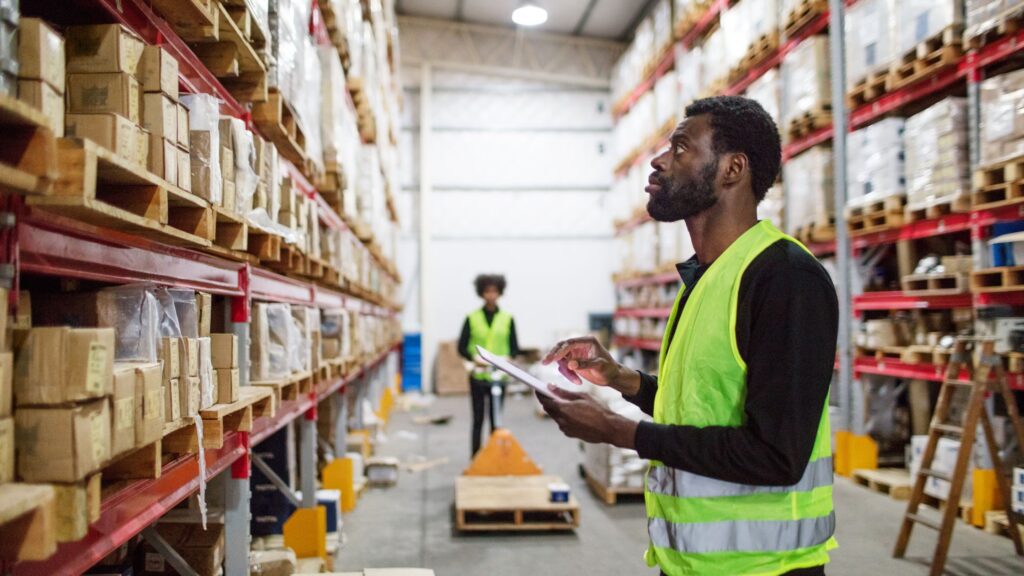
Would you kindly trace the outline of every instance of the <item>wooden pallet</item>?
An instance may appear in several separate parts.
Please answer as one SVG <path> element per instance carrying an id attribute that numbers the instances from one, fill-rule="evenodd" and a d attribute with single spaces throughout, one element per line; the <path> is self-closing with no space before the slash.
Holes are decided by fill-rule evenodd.
<path id="1" fill-rule="evenodd" d="M 1009 532 L 1010 526 L 1009 520 L 1005 511 L 987 511 L 984 516 L 985 518 L 984 529 L 987 533 L 1004 536 L 1008 538 L 1011 536 Z M 1023 536 L 1024 534 L 1024 526 L 1017 526 Z"/>
<path id="2" fill-rule="evenodd" d="M 44 195 L 50 193 L 59 175 L 57 145 L 55 136 L 48 126 L 48 120 L 43 113 L 26 103 L 5 95 L 0 95 L 0 126 L 4 131 L 3 143 L 0 147 L 0 191 L 21 194 Z"/>
<path id="3" fill-rule="evenodd" d="M 58 142 L 61 172 L 51 195 L 28 197 L 28 204 L 40 209 L 114 229 L 131 231 L 136 234 L 169 243 L 204 248 L 210 246 L 215 234 L 213 213 L 207 202 L 170 184 L 139 166 L 88 140 L 64 138 Z"/>
<path id="4" fill-rule="evenodd" d="M 972 188 L 971 203 L 974 210 L 992 209 L 1024 202 L 1024 157 L 1017 157 L 982 167 L 975 172 L 972 179 Z"/>
<path id="5" fill-rule="evenodd" d="M 968 277 L 964 274 L 954 273 L 934 273 L 932 274 L 917 274 L 904 276 L 901 280 L 901 288 L 905 294 L 921 296 L 937 296 L 962 294 L 969 291 Z"/>
<path id="6" fill-rule="evenodd" d="M 224 5 L 215 2 L 212 8 L 213 17 L 218 19 L 218 36 L 213 42 L 208 38 L 202 41 L 190 43 L 192 50 L 210 71 L 239 102 L 265 102 L 268 96 L 268 82 L 266 65 Z"/>
<path id="7" fill-rule="evenodd" d="M 973 524 L 973 501 L 961 501 L 957 506 L 957 516 L 964 522 L 968 524 Z M 943 499 L 937 498 L 928 494 L 923 494 L 922 504 L 936 510 L 944 510 L 948 503 Z"/>
<path id="8" fill-rule="evenodd" d="M 912 365 L 931 364 L 933 360 L 934 347 L 925 345 L 912 345 L 905 348 L 901 356 L 901 362 Z"/>
<path id="9" fill-rule="evenodd" d="M 996 40 L 1015 33 L 1024 27 L 1024 5 L 1019 5 L 1007 10 L 994 18 L 990 19 L 987 25 L 966 30 L 964 34 L 965 43 L 972 49 L 978 49 L 987 45 Z"/>
<path id="10" fill-rule="evenodd" d="M 886 495 L 895 500 L 908 500 L 912 489 L 912 481 L 906 469 L 879 469 L 875 470 L 859 469 L 853 471 L 851 478 L 856 483 L 872 490 Z"/>
<path id="11" fill-rule="evenodd" d="M 245 0 L 221 0 L 222 6 L 235 24 L 243 37 L 257 53 L 267 48 L 270 42 L 269 31 L 260 27 L 256 20 L 256 16 L 252 12 L 250 4 Z M 331 2 L 324 2 L 325 5 Z"/>
<path id="12" fill-rule="evenodd" d="M 620 496 L 631 497 L 642 496 L 644 492 L 643 487 L 612 487 L 606 486 L 600 480 L 593 476 L 584 467 L 584 477 L 591 490 L 596 497 L 607 505 L 616 505 Z"/>
<path id="13" fill-rule="evenodd" d="M 932 364 L 936 366 L 946 366 L 950 362 L 952 355 L 952 350 L 938 347 L 933 348 L 932 360 Z"/>
<path id="14" fill-rule="evenodd" d="M 820 103 L 815 110 L 806 112 L 791 119 L 788 128 L 788 134 L 793 140 L 805 137 L 818 130 L 831 126 L 832 122 L 831 104 Z"/>
<path id="15" fill-rule="evenodd" d="M 245 387 L 240 389 L 238 401 L 227 404 L 216 404 L 208 408 L 200 410 L 199 415 L 202 421 L 203 449 L 219 449 L 223 447 L 225 434 L 229 432 L 251 432 L 253 419 L 261 415 L 267 415 L 266 408 L 267 403 L 273 405 L 273 391 L 269 389 Z M 199 446 L 198 432 L 192 419 L 188 418 L 165 426 L 165 432 L 162 443 L 164 452 L 175 454 L 186 454 L 198 452 Z M 259 402 L 262 406 L 258 413 L 255 407 Z"/>
<path id="16" fill-rule="evenodd" d="M 263 134 L 273 142 L 283 156 L 301 169 L 306 167 L 309 160 L 305 151 L 305 135 L 298 123 L 297 118 L 290 104 L 284 100 L 283 96 L 277 89 L 270 89 L 266 101 L 253 104 L 253 119 Z"/>
<path id="17" fill-rule="evenodd" d="M 1013 374 L 1019 374 L 1024 373 L 1024 354 L 1017 352 L 1009 352 L 1004 355 L 1004 358 L 1007 372 Z"/>
<path id="18" fill-rule="evenodd" d="M 895 228 L 904 225 L 904 207 L 906 198 L 902 196 L 896 196 L 847 207 L 846 212 L 847 225 L 851 235 L 856 236 Z"/>
<path id="19" fill-rule="evenodd" d="M 280 262 L 283 243 L 282 237 L 272 233 L 250 226 L 247 230 L 248 239 L 247 244 L 247 249 L 248 253 L 254 256 L 261 262 Z"/>
<path id="20" fill-rule="evenodd" d="M 854 109 L 874 101 L 893 89 L 890 83 L 890 74 L 888 69 L 884 71 L 871 73 L 865 78 L 858 82 L 847 92 L 846 99 L 846 104 L 849 109 Z"/>
<path id="21" fill-rule="evenodd" d="M 213 207 L 215 226 L 215 234 L 213 240 L 214 245 L 230 251 L 247 252 L 249 240 L 249 227 L 245 218 L 219 207 Z"/>
<path id="22" fill-rule="evenodd" d="M 784 32 L 786 38 L 791 38 L 814 21 L 820 16 L 828 11 L 828 0 L 804 0 L 800 5 L 790 11 L 785 20 Z"/>
<path id="23" fill-rule="evenodd" d="M 275 406 L 280 406 L 282 401 L 293 401 L 298 400 L 301 395 L 306 395 L 315 390 L 315 386 L 312 371 L 296 372 L 287 378 L 273 380 L 257 381 L 250 382 L 250 387 L 262 387 L 270 389 L 275 402 Z"/>
<path id="24" fill-rule="evenodd" d="M 127 480 L 152 479 L 159 478 L 162 473 L 163 445 L 162 438 L 148 444 L 133 449 L 119 456 L 104 467 L 103 472 L 104 480 L 114 481 Z"/>
<path id="25" fill-rule="evenodd" d="M 770 58 L 778 51 L 780 43 L 779 32 L 775 31 L 761 36 L 752 43 L 731 76 L 735 80 L 737 80 Z"/>
<path id="26" fill-rule="evenodd" d="M 330 2 L 323 2 L 320 6 L 321 13 L 325 27 L 332 44 L 337 51 L 344 69 L 347 72 L 350 66 L 350 54 L 345 29 L 344 14 L 336 13 L 334 3 Z"/>
<path id="27" fill-rule="evenodd" d="M 971 271 L 971 291 L 975 293 L 991 293 L 1008 292 L 1024 290 L 1024 266 L 1000 267 Z"/>
<path id="28" fill-rule="evenodd" d="M 682 38 L 691 31 L 711 7 L 712 0 L 695 0 L 690 3 L 685 12 L 677 17 L 675 28 L 675 38 Z"/>
<path id="29" fill-rule="evenodd" d="M 962 41 L 962 26 L 956 25 L 946 28 L 934 36 L 919 43 L 914 50 L 906 54 L 891 66 L 889 82 L 892 90 L 896 90 L 922 80 L 950 67 L 955 67 L 963 56 Z"/>
<path id="30" fill-rule="evenodd" d="M 18 560 L 37 561 L 46 559 L 56 552 L 57 543 L 56 538 L 56 495 L 52 486 L 14 483 L 0 485 L 0 559 L 13 562 Z"/>
<path id="31" fill-rule="evenodd" d="M 929 202 L 926 206 L 916 206 L 908 205 L 905 209 L 904 215 L 906 223 L 911 223 L 926 220 L 931 220 L 941 218 L 956 213 L 968 213 L 971 209 L 971 196 L 966 193 L 962 193 Z"/>
<path id="32" fill-rule="evenodd" d="M 171 26 L 180 37 L 187 42 L 217 41 L 219 35 L 219 19 L 215 12 L 215 6 L 213 0 L 149 0 L 152 6 Z"/>
<path id="33" fill-rule="evenodd" d="M 565 503 L 550 503 L 548 484 L 562 481 L 559 477 L 538 475 L 534 476 L 458 476 L 455 485 L 455 528 L 460 531 L 573 531 L 579 524 L 579 506 L 574 496 L 570 495 L 569 501 Z"/>
<path id="34" fill-rule="evenodd" d="M 799 227 L 796 231 L 795 236 L 802 243 L 807 244 L 833 241 L 836 237 L 836 231 L 834 223 L 830 218 L 828 222 L 816 222 Z"/>

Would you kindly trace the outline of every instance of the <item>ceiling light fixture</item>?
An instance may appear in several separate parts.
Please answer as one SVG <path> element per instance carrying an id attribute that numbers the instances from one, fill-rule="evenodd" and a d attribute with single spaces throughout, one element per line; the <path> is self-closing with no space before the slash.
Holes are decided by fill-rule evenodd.
<path id="1" fill-rule="evenodd" d="M 512 19 L 515 24 L 522 26 L 537 26 L 546 22 L 548 17 L 547 11 L 536 3 L 527 1 L 519 5 L 512 13 Z"/>

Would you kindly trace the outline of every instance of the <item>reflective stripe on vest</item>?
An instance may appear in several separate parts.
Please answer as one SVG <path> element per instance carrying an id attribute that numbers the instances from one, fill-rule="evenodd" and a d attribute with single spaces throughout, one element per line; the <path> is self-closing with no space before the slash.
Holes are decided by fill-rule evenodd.
<path id="1" fill-rule="evenodd" d="M 830 539 L 835 529 L 835 516 L 833 512 L 826 516 L 784 521 L 725 521 L 690 524 L 675 524 L 660 518 L 649 518 L 648 528 L 652 543 L 656 547 L 673 549 L 679 552 L 699 554 L 721 552 L 783 552 L 823 545 Z"/>
<path id="2" fill-rule="evenodd" d="M 833 485 L 833 464 L 831 456 L 809 462 L 801 479 L 796 484 L 789 486 L 762 486 L 741 484 L 723 481 L 678 469 L 662 466 L 652 466 L 648 476 L 647 490 L 652 493 L 672 496 L 683 495 L 689 498 L 707 498 L 737 496 L 752 494 L 792 492 L 808 492 L 816 488 Z"/>

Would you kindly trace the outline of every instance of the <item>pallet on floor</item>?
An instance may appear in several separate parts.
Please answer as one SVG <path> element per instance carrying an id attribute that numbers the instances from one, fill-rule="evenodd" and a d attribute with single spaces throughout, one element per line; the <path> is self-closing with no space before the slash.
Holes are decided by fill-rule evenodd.
<path id="1" fill-rule="evenodd" d="M 964 191 L 929 202 L 925 205 L 907 205 L 904 214 L 906 223 L 910 223 L 927 220 L 931 220 L 958 213 L 968 213 L 971 209 L 971 196 Z"/>
<path id="2" fill-rule="evenodd" d="M 976 293 L 993 293 L 1017 291 L 1024 290 L 1024 266 L 1017 266 L 1013 267 L 1000 267 L 971 271 L 971 292 Z"/>
<path id="3" fill-rule="evenodd" d="M 914 50 L 906 54 L 892 65 L 890 69 L 890 80 L 891 90 L 896 90 L 915 83 L 950 67 L 955 67 L 963 56 L 962 39 L 962 26 L 954 25 L 946 28 L 934 36 L 923 41 L 916 46 Z"/>
<path id="4" fill-rule="evenodd" d="M 784 30 L 786 38 L 791 38 L 805 27 L 810 24 L 823 14 L 827 13 L 829 4 L 827 0 L 803 0 L 797 7 L 791 10 L 784 20 L 785 23 Z"/>
<path id="5" fill-rule="evenodd" d="M 456 529 L 460 531 L 557 531 L 574 530 L 579 524 L 579 506 L 574 496 L 570 495 L 568 503 L 550 503 L 549 484 L 562 481 L 559 477 L 538 475 L 534 476 L 508 476 L 498 477 L 476 476 L 460 476 L 456 478 L 455 499 Z"/>
<path id="6" fill-rule="evenodd" d="M 875 491 L 886 495 L 895 500 L 908 500 L 913 487 L 913 482 L 906 469 L 883 469 L 874 470 L 862 469 L 854 470 L 851 477 L 854 482 Z"/>
<path id="7" fill-rule="evenodd" d="M 170 184 L 139 166 L 88 140 L 64 138 L 57 141 L 61 172 L 51 195 L 28 197 L 28 204 L 41 210 L 55 213 L 113 229 L 130 231 L 136 234 L 169 243 L 202 248 L 209 247 L 215 232 L 212 211 L 205 201 Z"/>
<path id="8" fill-rule="evenodd" d="M 904 276 L 901 280 L 901 287 L 903 292 L 908 295 L 923 296 L 937 296 L 963 294 L 969 291 L 969 284 L 967 275 L 957 273 L 933 273 L 929 274 L 916 274 Z"/>
<path id="9" fill-rule="evenodd" d="M 52 555 L 57 548 L 56 533 L 57 516 L 56 511 L 56 495 L 53 486 L 16 483 L 0 484 L 0 559 L 11 562 L 21 560 L 35 561 L 44 560 Z"/>
<path id="10" fill-rule="evenodd" d="M 585 479 L 592 492 L 596 497 L 607 505 L 616 505 L 620 496 L 634 497 L 644 495 L 644 487 L 610 487 L 606 485 L 584 468 L 583 470 Z"/>
<path id="11" fill-rule="evenodd" d="M 985 514 L 985 520 L 984 529 L 987 533 L 1004 536 L 1010 539 L 1010 524 L 1006 511 L 987 511 Z M 1018 525 L 1018 529 L 1024 538 L 1024 525 Z"/>
<path id="12" fill-rule="evenodd" d="M 303 168 L 307 165 L 308 159 L 305 150 L 305 136 L 297 120 L 295 112 L 279 91 L 275 89 L 270 89 L 266 101 L 253 104 L 253 120 L 260 129 L 275 145 L 283 156 L 298 167 Z"/>
<path id="13" fill-rule="evenodd" d="M 999 208 L 1005 206 L 1024 202 L 1024 157 L 1016 157 L 979 168 L 973 175 L 971 201 L 973 209 L 978 210 Z"/>
<path id="14" fill-rule="evenodd" d="M 847 107 L 852 110 L 876 100 L 893 89 L 890 83 L 890 74 L 888 69 L 882 71 L 869 73 L 866 77 L 858 82 L 854 83 L 853 87 L 847 92 L 846 99 Z"/>
<path id="15" fill-rule="evenodd" d="M 964 522 L 973 526 L 973 501 L 962 501 L 957 506 L 957 516 Z M 939 511 L 943 511 L 948 504 L 946 500 L 927 494 L 923 494 L 922 504 L 935 510 Z"/>
<path id="16" fill-rule="evenodd" d="M 904 225 L 904 209 L 906 200 L 905 196 L 891 196 L 885 198 L 848 206 L 845 211 L 848 228 L 852 236 L 857 236 L 875 232 L 887 230 Z"/>
<path id="17" fill-rule="evenodd" d="M 814 132 L 832 125 L 832 118 L 831 105 L 827 103 L 819 103 L 813 110 L 805 112 L 794 117 L 790 121 L 787 130 L 790 138 L 794 140 L 808 136 Z"/>
<path id="18" fill-rule="evenodd" d="M 4 131 L 3 141 L 0 145 L 0 191 L 20 194 L 43 195 L 50 193 L 59 175 L 57 141 L 44 114 L 28 104 L 10 96 L 0 95 L 0 124 Z"/>

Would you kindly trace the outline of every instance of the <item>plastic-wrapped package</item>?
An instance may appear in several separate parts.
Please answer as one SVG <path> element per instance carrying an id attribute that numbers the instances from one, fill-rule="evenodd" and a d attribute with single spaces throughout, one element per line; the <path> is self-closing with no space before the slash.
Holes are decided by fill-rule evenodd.
<path id="1" fill-rule="evenodd" d="M 800 228 L 818 223 L 825 224 L 831 222 L 835 215 L 834 200 L 833 157 L 831 148 L 826 146 L 817 146 L 793 158 L 783 166 L 786 210 L 785 223 L 787 233 L 794 234 Z"/>
<path id="2" fill-rule="evenodd" d="M 236 118 L 230 118 L 230 130 L 234 154 L 234 164 L 232 168 L 235 173 L 235 211 L 239 214 L 246 214 L 253 208 L 253 200 L 259 181 L 259 177 L 256 171 L 256 152 L 252 133 L 246 129 L 244 122 Z"/>
<path id="3" fill-rule="evenodd" d="M 757 0 L 744 0 L 724 10 L 721 15 L 721 34 L 729 40 L 725 43 L 725 59 L 722 65 L 729 71 L 736 69 L 746 54 L 754 39 L 752 23 L 749 9 Z"/>
<path id="4" fill-rule="evenodd" d="M 967 133 L 967 117 L 966 100 L 962 98 L 948 98 L 907 119 L 904 136 L 906 155 L 906 163 L 908 208 L 915 210 L 943 203 L 950 203 L 968 194 L 970 189 L 970 166 Z"/>
<path id="5" fill-rule="evenodd" d="M 770 220 L 774 225 L 780 229 L 784 229 L 785 198 L 781 186 L 776 185 L 769 189 L 765 197 L 757 208 L 758 220 Z"/>
<path id="6" fill-rule="evenodd" d="M 726 36 L 721 27 L 708 36 L 703 45 L 702 50 L 703 61 L 702 72 L 702 84 L 707 91 L 715 84 L 720 84 L 727 79 L 729 72 Z"/>
<path id="7" fill-rule="evenodd" d="M 160 315 L 159 324 L 159 337 L 179 338 L 183 337 L 182 331 L 179 323 L 177 306 L 173 296 L 167 287 L 160 286 L 153 288 L 152 293 L 158 302 Z"/>
<path id="8" fill-rule="evenodd" d="M 781 84 L 777 70 L 772 69 L 767 71 L 747 88 L 746 97 L 757 101 L 778 125 L 781 121 L 781 97 L 782 89 Z"/>
<path id="9" fill-rule="evenodd" d="M 212 345 L 210 337 L 202 337 L 198 339 L 199 359 L 200 399 L 200 409 L 206 409 L 213 405 L 216 401 L 217 396 L 216 391 L 216 383 L 212 360 Z"/>
<path id="10" fill-rule="evenodd" d="M 181 103 L 189 110 L 191 175 L 192 192 L 216 205 L 221 205 L 223 182 L 220 155 L 219 100 L 212 95 L 200 94 L 187 94 L 180 97 Z"/>
<path id="11" fill-rule="evenodd" d="M 916 50 L 918 44 L 942 33 L 949 27 L 963 23 L 963 0 L 900 0 L 896 3 L 898 7 L 897 24 L 897 46 L 898 54 L 902 55 Z"/>
<path id="12" fill-rule="evenodd" d="M 152 290 L 154 286 L 146 284 L 107 287 L 99 292 L 97 298 L 97 308 L 98 326 L 115 328 L 115 361 L 120 362 L 133 362 L 152 363 L 157 361 L 160 342 L 160 323 L 161 315 L 160 306 Z"/>
<path id="13" fill-rule="evenodd" d="M 657 81 L 654 88 L 655 108 L 656 115 L 654 126 L 659 128 L 663 128 L 667 125 L 676 123 L 676 118 L 681 117 L 681 112 L 678 99 L 678 82 L 675 71 L 673 70 L 668 72 Z"/>
<path id="14" fill-rule="evenodd" d="M 300 0 L 278 0 L 269 3 L 269 19 L 271 35 L 271 53 L 273 57 L 271 64 L 268 70 L 268 82 L 270 86 L 276 87 L 290 103 L 293 95 L 292 89 L 293 79 L 296 74 L 298 51 L 301 47 L 300 40 L 300 33 L 304 32 L 302 25 L 303 21 L 298 18 L 299 5 L 304 3 Z"/>
<path id="15" fill-rule="evenodd" d="M 805 114 L 818 112 L 831 103 L 829 52 L 829 37 L 820 35 L 811 37 L 800 44 L 787 55 L 782 65 L 783 93 L 782 106 L 783 124 L 788 127 L 792 121 Z"/>
<path id="16" fill-rule="evenodd" d="M 857 206 L 889 197 L 905 195 L 906 190 L 906 178 L 903 136 L 905 120 L 898 118 L 889 118 L 849 134 L 847 153 L 847 198 L 849 206 Z"/>
<path id="17" fill-rule="evenodd" d="M 167 291 L 173 301 L 180 331 L 180 337 L 187 338 L 199 338 L 199 313 L 195 291 L 191 289 L 177 288 L 168 288 Z"/>
<path id="18" fill-rule="evenodd" d="M 997 28 L 1007 13 L 1024 6 L 1024 0 L 965 0 L 966 6 L 966 23 L 965 38 L 972 38 L 990 30 Z"/>
<path id="19" fill-rule="evenodd" d="M 886 73 L 897 56 L 895 47 L 896 25 L 896 15 L 895 0 L 862 0 L 848 8 L 845 23 L 846 78 L 848 90 L 871 74 Z"/>
<path id="20" fill-rule="evenodd" d="M 289 305 L 280 303 L 259 303 L 254 306 L 254 325 L 251 346 L 251 353 L 253 376 L 254 380 L 263 380 L 287 377 L 291 372 L 292 357 L 295 353 L 295 344 L 293 340 L 296 330 L 294 326 Z"/>
<path id="21" fill-rule="evenodd" d="M 289 361 L 291 372 L 301 372 L 309 370 L 311 365 L 311 344 L 304 311 L 304 307 L 292 307 L 291 312 L 291 321 L 289 325 L 291 346 L 290 348 Z"/>
<path id="22" fill-rule="evenodd" d="M 654 59 L 654 24 L 652 16 L 649 15 L 640 22 L 634 34 L 633 44 L 635 47 L 634 59 L 638 65 L 638 70 L 642 70 Z"/>
<path id="23" fill-rule="evenodd" d="M 305 151 L 308 158 L 318 167 L 319 171 L 323 172 L 323 151 L 321 133 L 321 102 L 323 98 L 322 87 L 321 67 L 317 49 L 313 44 L 306 40 L 303 45 L 303 64 L 302 85 L 297 91 L 297 100 L 300 104 L 296 108 L 303 130 L 305 141 Z"/>
<path id="24" fill-rule="evenodd" d="M 1019 70 L 985 79 L 981 86 L 981 138 L 982 142 L 980 160 L 981 164 L 989 164 L 1024 154 L 1024 70 Z"/>
<path id="25" fill-rule="evenodd" d="M 679 113 L 681 118 L 683 109 L 699 97 L 705 90 L 703 68 L 703 49 L 699 46 L 694 46 L 689 50 L 677 47 L 676 68 L 680 109 Z"/>
<path id="26" fill-rule="evenodd" d="M 674 24 L 672 17 L 672 0 L 660 0 L 654 7 L 651 13 L 652 29 L 652 38 L 653 56 L 657 57 L 661 55 L 664 49 L 672 43 Z"/>

